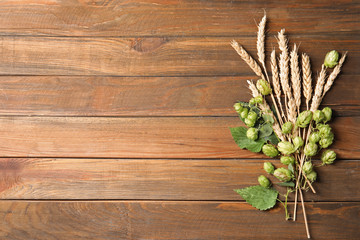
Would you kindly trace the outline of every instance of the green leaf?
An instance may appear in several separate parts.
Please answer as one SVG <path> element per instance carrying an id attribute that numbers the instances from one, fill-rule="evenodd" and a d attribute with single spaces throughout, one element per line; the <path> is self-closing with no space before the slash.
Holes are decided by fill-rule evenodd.
<path id="1" fill-rule="evenodd" d="M 267 122 L 273 124 L 274 122 L 274 121 L 273 117 L 267 114 L 263 114 L 262 117 L 266 123 Z"/>
<path id="2" fill-rule="evenodd" d="M 273 133 L 272 125 L 270 123 L 266 123 L 268 124 L 264 124 L 260 129 L 259 132 L 259 138 L 263 138 L 269 136 Z"/>
<path id="3" fill-rule="evenodd" d="M 270 188 L 265 188 L 259 185 L 255 186 L 253 186 L 241 189 L 235 189 L 234 191 L 238 193 L 245 200 L 254 207 L 260 210 L 266 210 L 272 208 L 276 204 L 276 200 L 278 196 L 278 192 L 274 189 Z"/>
<path id="4" fill-rule="evenodd" d="M 259 139 L 255 141 L 253 140 L 248 139 L 246 135 L 247 129 L 248 128 L 242 127 L 238 127 L 234 128 L 230 128 L 230 130 L 234 140 L 241 149 L 247 149 L 253 152 L 260 152 L 262 148 L 262 147 L 266 141 L 263 139 Z"/>
<path id="5" fill-rule="evenodd" d="M 263 138 L 266 142 L 269 141 L 273 144 L 276 145 L 277 145 L 279 141 L 276 135 L 275 134 L 275 133 L 270 134 L 272 135 Z"/>
<path id="6" fill-rule="evenodd" d="M 290 163 L 288 166 L 288 170 L 289 170 L 293 173 L 294 173 L 294 169 L 292 164 Z"/>
<path id="7" fill-rule="evenodd" d="M 275 184 L 278 184 L 276 185 L 287 187 L 295 187 L 295 186 L 294 182 L 280 182 Z"/>

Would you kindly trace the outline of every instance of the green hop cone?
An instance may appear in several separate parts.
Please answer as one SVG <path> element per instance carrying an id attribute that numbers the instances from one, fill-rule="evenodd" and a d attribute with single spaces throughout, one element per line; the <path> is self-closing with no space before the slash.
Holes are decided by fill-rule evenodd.
<path id="1" fill-rule="evenodd" d="M 268 162 L 265 162 L 263 167 L 265 171 L 266 172 L 270 174 L 274 174 L 273 173 L 275 169 L 272 163 Z"/>
<path id="2" fill-rule="evenodd" d="M 294 138 L 293 139 L 293 143 L 296 149 L 297 150 L 304 145 L 304 143 L 303 139 L 299 136 L 298 136 Z"/>
<path id="3" fill-rule="evenodd" d="M 317 154 L 318 149 L 318 145 L 316 143 L 310 142 L 308 143 L 307 143 L 304 149 L 304 154 L 309 157 L 314 156 Z"/>
<path id="4" fill-rule="evenodd" d="M 312 120 L 312 116 L 313 116 L 312 112 L 308 110 L 301 112 L 297 118 L 296 122 L 296 126 L 302 128 L 303 128 L 307 127 L 311 120 Z"/>
<path id="5" fill-rule="evenodd" d="M 324 115 L 324 123 L 325 123 L 331 120 L 332 114 L 332 109 L 328 107 L 325 107 L 322 111 Z"/>
<path id="6" fill-rule="evenodd" d="M 256 121 L 246 118 L 244 121 L 244 123 L 247 125 L 245 126 L 251 127 L 255 126 Z"/>
<path id="7" fill-rule="evenodd" d="M 254 105 L 263 103 L 263 99 L 262 96 L 256 96 L 258 97 L 251 98 L 249 102 L 251 105 Z"/>
<path id="8" fill-rule="evenodd" d="M 274 157 L 278 156 L 279 153 L 275 146 L 274 146 L 270 144 L 265 144 L 264 146 L 263 144 L 262 151 L 265 155 L 270 157 Z"/>
<path id="9" fill-rule="evenodd" d="M 268 178 L 263 175 L 260 175 L 258 178 L 258 180 L 259 184 L 263 187 L 268 188 L 272 185 L 271 184 Z"/>
<path id="10" fill-rule="evenodd" d="M 271 88 L 269 84 L 266 80 L 262 79 L 259 79 L 256 84 L 256 86 L 259 91 L 262 95 L 267 95 L 271 93 Z"/>
<path id="11" fill-rule="evenodd" d="M 335 50 L 331 50 L 333 51 L 328 52 L 325 57 L 324 61 L 324 65 L 329 68 L 331 68 L 335 67 L 338 63 L 339 55 L 337 51 Z"/>
<path id="12" fill-rule="evenodd" d="M 302 169 L 305 173 L 306 174 L 310 173 L 313 169 L 313 165 L 312 165 L 311 161 L 306 161 L 303 165 Z"/>
<path id="13" fill-rule="evenodd" d="M 330 133 L 329 135 L 323 138 L 321 138 L 320 142 L 319 140 L 319 145 L 323 148 L 327 148 L 333 143 L 334 137 L 333 133 Z"/>
<path id="14" fill-rule="evenodd" d="M 280 161 L 281 163 L 285 165 L 294 164 L 295 162 L 295 158 L 291 156 L 281 156 Z"/>
<path id="15" fill-rule="evenodd" d="M 290 181 L 293 177 L 293 176 L 290 170 L 283 168 L 277 168 L 274 172 L 274 176 L 281 181 L 286 182 Z"/>
<path id="16" fill-rule="evenodd" d="M 320 110 L 316 110 L 313 114 L 313 120 L 317 123 L 322 122 L 325 118 L 325 117 L 324 113 Z"/>
<path id="17" fill-rule="evenodd" d="M 327 124 L 317 124 L 317 128 L 319 131 L 321 138 L 325 138 L 331 135 L 332 133 L 332 128 Z"/>
<path id="18" fill-rule="evenodd" d="M 255 125 L 258 118 L 258 116 L 254 111 L 250 111 L 244 121 L 247 126 L 249 127 L 253 127 Z"/>
<path id="19" fill-rule="evenodd" d="M 278 143 L 278 149 L 282 154 L 286 155 L 290 155 L 296 151 L 295 147 L 292 143 L 285 141 L 283 141 Z"/>
<path id="20" fill-rule="evenodd" d="M 258 115 L 253 111 L 250 111 L 248 114 L 247 118 L 253 121 L 256 121 L 258 119 Z"/>
<path id="21" fill-rule="evenodd" d="M 332 150 L 327 150 L 322 153 L 321 160 L 324 166 L 325 164 L 327 165 L 331 164 L 335 161 L 336 157 L 336 153 Z"/>
<path id="22" fill-rule="evenodd" d="M 255 140 L 254 141 L 258 139 L 258 130 L 255 128 L 251 128 L 253 127 L 249 128 L 248 129 L 246 133 L 247 138 L 251 140 Z"/>
<path id="23" fill-rule="evenodd" d="M 290 122 L 285 122 L 282 126 L 282 133 L 287 134 L 291 133 L 293 126 L 294 125 Z"/>
<path id="24" fill-rule="evenodd" d="M 247 108 L 243 108 L 240 113 L 241 118 L 246 119 L 248 115 L 249 109 Z"/>
<path id="25" fill-rule="evenodd" d="M 316 181 L 317 175 L 317 174 L 313 169 L 310 173 L 306 174 L 307 179 L 311 182 L 312 182 Z"/>
<path id="26" fill-rule="evenodd" d="M 239 114 L 242 112 L 243 108 L 244 107 L 240 104 L 242 103 L 235 103 L 233 106 L 236 112 Z"/>
<path id="27" fill-rule="evenodd" d="M 316 143 L 320 141 L 321 137 L 320 132 L 312 132 L 309 137 L 309 142 Z"/>

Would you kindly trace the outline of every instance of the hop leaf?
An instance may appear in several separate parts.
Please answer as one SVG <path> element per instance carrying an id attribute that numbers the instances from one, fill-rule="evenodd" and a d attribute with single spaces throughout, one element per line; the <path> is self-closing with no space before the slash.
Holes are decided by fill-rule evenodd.
<path id="1" fill-rule="evenodd" d="M 271 208 L 275 206 L 277 197 L 278 197 L 278 191 L 272 188 L 268 189 L 258 185 L 259 186 L 253 186 L 241 189 L 235 189 L 234 191 L 238 193 L 247 202 L 254 207 L 260 210 L 266 210 Z"/>
<path id="2" fill-rule="evenodd" d="M 253 152 L 260 152 L 265 142 L 265 140 L 263 139 L 259 139 L 255 141 L 253 140 L 248 139 L 247 134 L 246 136 L 247 130 L 247 128 L 243 127 L 238 127 L 234 128 L 230 128 L 230 130 L 234 140 L 241 149 L 247 149 Z"/>

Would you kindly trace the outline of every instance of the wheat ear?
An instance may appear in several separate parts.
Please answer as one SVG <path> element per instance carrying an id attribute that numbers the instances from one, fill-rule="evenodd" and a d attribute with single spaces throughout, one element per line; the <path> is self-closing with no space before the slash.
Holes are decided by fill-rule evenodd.
<path id="1" fill-rule="evenodd" d="M 297 113 L 297 108 L 296 103 L 294 98 L 289 98 L 288 101 L 288 120 L 292 122 L 295 125 Z"/>
<path id="2" fill-rule="evenodd" d="M 292 51 L 291 52 L 290 56 L 291 76 L 291 81 L 293 90 L 293 94 L 297 110 L 299 112 L 301 104 L 301 87 L 300 72 L 298 58 L 298 50 L 296 44 L 294 44 L 294 47 Z"/>
<path id="3" fill-rule="evenodd" d="M 340 73 L 341 69 L 342 66 L 345 60 L 347 53 L 346 51 L 343 56 L 341 58 L 339 62 L 333 70 L 331 74 L 330 74 L 326 83 L 324 87 L 323 94 L 322 98 L 328 91 L 329 91 L 333 84 L 338 74 Z"/>
<path id="4" fill-rule="evenodd" d="M 266 18 L 266 14 L 264 14 L 264 15 L 258 26 L 257 41 L 257 51 L 258 59 L 261 64 L 263 68 L 263 70 L 266 76 L 266 79 L 263 80 L 266 80 L 270 85 L 270 79 L 267 72 L 265 62 L 265 36 Z M 282 118 L 275 99 L 272 93 L 270 95 L 277 114 L 279 118 L 280 124 L 282 124 L 283 123 Z"/>
<path id="5" fill-rule="evenodd" d="M 291 89 L 289 83 L 289 56 L 288 51 L 287 40 L 284 34 L 286 30 L 282 29 L 278 34 L 278 42 L 279 48 L 281 52 L 279 60 L 280 76 L 280 80 L 281 86 L 285 96 L 285 106 L 287 110 L 288 115 L 289 111 L 287 101 L 288 99 L 292 98 Z"/>
<path id="6" fill-rule="evenodd" d="M 265 78 L 262 72 L 261 68 L 258 64 L 250 55 L 245 49 L 234 40 L 232 40 L 231 43 L 231 45 L 236 51 L 239 55 L 249 66 L 254 72 L 255 74 L 263 79 L 265 79 Z"/>
<path id="7" fill-rule="evenodd" d="M 265 14 L 262 19 L 258 26 L 257 43 L 257 53 L 259 61 L 263 66 L 265 71 L 265 34 L 266 18 L 266 14 Z"/>
<path id="8" fill-rule="evenodd" d="M 264 97 L 263 99 L 263 103 L 261 104 L 259 104 L 260 109 L 267 114 L 271 116 L 274 120 L 273 129 L 276 135 L 283 141 L 285 141 L 285 138 L 282 133 L 279 123 L 278 123 L 276 118 L 270 108 L 265 99 Z M 253 98 L 254 97 L 262 96 L 259 92 L 254 83 L 250 81 L 247 81 L 249 85 L 249 89 L 251 90 Z"/>
<path id="9" fill-rule="evenodd" d="M 281 51 L 279 63 L 280 67 L 280 80 L 282 88 L 286 96 L 289 98 L 291 97 L 291 89 L 289 83 L 289 57 L 287 44 L 287 40 L 284 34 L 285 30 L 283 28 L 278 34 L 278 40 L 279 48 Z"/>
<path id="10" fill-rule="evenodd" d="M 285 119 L 285 115 L 284 113 L 282 104 L 281 99 L 281 89 L 279 76 L 279 72 L 277 64 L 275 49 L 274 48 L 271 54 L 271 59 L 270 63 L 271 63 L 272 76 L 272 80 L 274 92 L 276 96 L 279 106 L 281 110 L 282 117 Z"/>
<path id="11" fill-rule="evenodd" d="M 322 69 L 318 77 L 316 85 L 314 94 L 313 96 L 311 105 L 310 110 L 313 112 L 318 109 L 322 99 L 323 88 L 325 83 L 326 77 L 326 69 L 323 63 L 322 68 Z"/>
<path id="12" fill-rule="evenodd" d="M 303 82 L 303 94 L 306 100 L 307 111 L 309 108 L 309 103 L 311 99 L 312 91 L 312 77 L 310 60 L 309 56 L 305 53 L 303 53 L 302 56 L 302 64 Z"/>

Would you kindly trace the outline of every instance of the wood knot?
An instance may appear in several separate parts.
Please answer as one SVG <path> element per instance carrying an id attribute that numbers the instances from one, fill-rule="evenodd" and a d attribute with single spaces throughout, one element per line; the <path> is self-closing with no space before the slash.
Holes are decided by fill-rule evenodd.
<path id="1" fill-rule="evenodd" d="M 139 52 L 149 52 L 153 51 L 157 49 L 169 41 L 167 38 L 136 38 L 132 43 L 131 48 Z"/>

